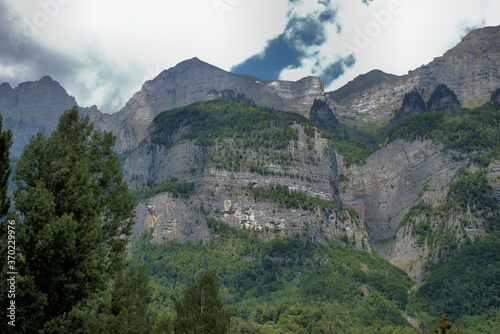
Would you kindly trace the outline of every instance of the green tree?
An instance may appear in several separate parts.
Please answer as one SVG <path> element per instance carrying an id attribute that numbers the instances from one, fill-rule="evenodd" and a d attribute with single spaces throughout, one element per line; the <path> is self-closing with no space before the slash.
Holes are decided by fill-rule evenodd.
<path id="1" fill-rule="evenodd" d="M 3 125 L 3 120 L 0 114 L 0 219 L 6 216 L 9 209 L 10 202 L 7 195 L 9 178 L 11 172 L 9 152 L 12 145 L 12 134 L 10 130 L 2 131 Z"/>
<path id="2" fill-rule="evenodd" d="M 431 329 L 431 333 L 434 334 L 459 334 L 463 333 L 460 329 L 455 326 L 454 325 L 451 321 L 451 318 L 447 316 L 449 315 L 443 314 L 439 322 L 432 326 Z"/>
<path id="3" fill-rule="evenodd" d="M 197 282 L 183 291 L 183 298 L 175 304 L 176 315 L 174 325 L 175 333 L 196 334 L 200 333 L 211 334 L 223 334 L 229 332 L 230 324 L 230 311 L 228 307 L 223 307 L 217 289 L 217 278 L 215 274 L 207 271 Z"/>
<path id="4" fill-rule="evenodd" d="M 76 107 L 62 114 L 56 130 L 47 138 L 40 132 L 30 139 L 16 165 L 14 177 L 17 189 L 14 194 L 15 207 L 21 218 L 18 224 L 22 238 L 18 236 L 18 280 L 22 293 L 19 297 L 19 324 L 25 332 L 35 332 L 45 327 L 49 331 L 59 331 L 67 316 L 74 306 L 106 288 L 111 279 L 125 268 L 125 249 L 127 238 L 131 233 L 134 202 L 121 173 L 117 154 L 112 149 L 116 140 L 110 131 L 102 133 L 94 129 L 88 117 L 79 117 Z"/>
<path id="5" fill-rule="evenodd" d="M 84 302 L 80 303 L 69 313 L 68 317 L 72 334 L 94 333 L 107 334 L 121 333 L 125 334 L 146 333 L 150 333 L 152 324 L 147 322 L 147 318 L 150 313 L 146 301 L 146 297 L 149 292 L 149 280 L 144 267 L 125 269 L 118 274 L 109 283 L 106 290 L 101 293 L 95 294 Z"/>

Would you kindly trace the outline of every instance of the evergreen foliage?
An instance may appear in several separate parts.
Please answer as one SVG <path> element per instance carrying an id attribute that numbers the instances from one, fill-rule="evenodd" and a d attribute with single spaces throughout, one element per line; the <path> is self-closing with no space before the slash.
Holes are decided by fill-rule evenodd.
<path id="1" fill-rule="evenodd" d="M 396 331 L 403 333 L 414 333 L 402 315 L 407 302 L 407 292 L 412 285 L 411 281 L 405 273 L 377 255 L 351 249 L 302 242 L 294 239 L 280 238 L 265 241 L 263 236 L 274 231 L 251 231 L 232 228 L 225 224 L 209 218 L 207 223 L 213 237 L 210 241 L 180 243 L 169 241 L 156 245 L 150 243 L 150 234 L 146 232 L 132 244 L 131 256 L 136 263 L 144 263 L 153 281 L 153 290 L 149 298 L 151 308 L 159 314 L 171 314 L 177 301 L 183 298 L 185 289 L 194 283 L 194 277 L 200 276 L 208 270 L 217 275 L 222 303 L 232 309 L 232 333 L 252 332 L 257 333 L 322 333 L 349 333 L 359 331 L 389 333 Z"/>
<path id="2" fill-rule="evenodd" d="M 417 115 L 408 119 L 392 128 L 389 137 L 389 142 L 399 138 L 403 138 L 408 140 L 423 139 L 429 139 L 439 143 L 443 143 L 445 149 L 456 151 L 466 154 L 475 154 L 472 159 L 480 165 L 485 167 L 496 159 L 500 158 L 500 114 L 496 108 L 489 107 L 470 110 L 464 109 L 430 112 Z"/>
<path id="3" fill-rule="evenodd" d="M 193 183 L 180 183 L 178 178 L 171 178 L 170 180 L 165 182 L 158 185 L 155 185 L 146 190 L 139 190 L 134 192 L 134 199 L 136 203 L 138 203 L 146 199 L 154 196 L 160 193 L 167 192 L 171 193 L 175 197 L 188 198 L 194 193 L 195 187 Z"/>
<path id="4" fill-rule="evenodd" d="M 454 318 L 459 320 L 465 317 L 469 317 L 468 322 L 473 323 L 471 316 L 480 317 L 500 308 L 500 288 L 497 283 L 500 276 L 500 242 L 497 238 L 487 237 L 473 242 L 469 242 L 462 246 L 461 250 L 446 261 L 442 261 L 429 268 L 430 273 L 415 294 L 408 307 L 408 312 L 416 316 L 422 313 L 432 315 L 431 320 L 442 314 L 448 314 Z"/>
<path id="5" fill-rule="evenodd" d="M 134 213 L 134 202 L 120 171 L 118 156 L 113 150 L 115 139 L 112 133 L 95 131 L 88 117 L 79 117 L 77 108 L 73 108 L 62 115 L 56 130 L 47 138 L 40 132 L 30 139 L 16 165 L 14 177 L 17 188 L 14 193 L 15 208 L 19 216 L 16 226 L 17 287 L 19 292 L 16 296 L 18 333 L 77 331 L 67 317 L 78 304 L 93 303 L 94 296 L 99 295 L 113 282 L 123 281 L 122 273 L 126 270 L 125 249 L 127 238 L 131 233 Z M 118 318 L 126 304 L 114 308 L 110 314 L 119 322 L 129 322 L 133 319 Z M 5 301 L 2 293 L 2 309 Z"/>
<path id="6" fill-rule="evenodd" d="M 229 332 L 231 315 L 229 308 L 223 306 L 219 297 L 217 281 L 216 275 L 207 271 L 197 282 L 183 291 L 183 297 L 175 305 L 176 315 L 174 325 L 175 333 L 184 334 L 195 334 L 199 333 L 214 334 L 224 334 Z"/>
<path id="7" fill-rule="evenodd" d="M 0 114 L 0 219 L 6 216 L 10 206 L 10 200 L 7 195 L 8 190 L 8 186 L 11 170 L 9 152 L 12 145 L 12 132 L 9 130 L 3 132 L 3 119 Z"/>
<path id="8" fill-rule="evenodd" d="M 218 100 L 196 103 L 183 107 L 163 112 L 155 117 L 152 126 L 151 143 L 170 147 L 178 141 L 185 139 L 194 140 L 196 144 L 203 146 L 213 146 L 217 138 L 227 138 L 240 139 L 244 148 L 263 149 L 287 149 L 291 141 L 298 140 L 298 131 L 289 126 L 295 123 L 309 124 L 308 120 L 298 114 L 274 111 L 268 108 L 249 106 L 244 104 Z"/>

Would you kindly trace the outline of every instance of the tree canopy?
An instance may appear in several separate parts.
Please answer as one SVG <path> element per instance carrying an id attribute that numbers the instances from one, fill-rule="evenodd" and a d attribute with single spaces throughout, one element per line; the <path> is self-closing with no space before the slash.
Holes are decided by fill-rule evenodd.
<path id="1" fill-rule="evenodd" d="M 100 132 L 94 129 L 88 117 L 79 117 L 77 108 L 73 108 L 62 115 L 56 130 L 47 138 L 40 132 L 33 136 L 25 147 L 16 165 L 14 177 L 17 188 L 14 193 L 15 208 L 19 215 L 17 244 L 18 250 L 18 282 L 20 294 L 16 301 L 20 304 L 18 316 L 25 332 L 35 332 L 45 327 L 49 332 L 59 324 L 77 303 L 104 289 L 113 276 L 125 268 L 125 246 L 132 227 L 134 212 L 134 202 L 121 173 L 117 154 L 112 149 L 116 140 L 111 132 Z"/>

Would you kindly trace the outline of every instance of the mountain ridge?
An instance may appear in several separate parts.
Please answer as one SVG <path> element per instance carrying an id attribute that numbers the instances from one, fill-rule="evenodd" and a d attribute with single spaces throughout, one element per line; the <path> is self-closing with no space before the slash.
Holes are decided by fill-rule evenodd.
<path id="1" fill-rule="evenodd" d="M 444 84 L 454 91 L 462 105 L 466 107 L 479 107 L 489 100 L 490 95 L 500 86 L 500 47 L 497 42 L 500 38 L 500 26 L 471 30 L 462 40 L 459 44 L 447 51 L 443 56 L 437 57 L 429 63 L 400 76 L 391 74 L 376 70 L 360 75 L 342 87 L 332 92 L 324 93 L 331 99 L 337 99 L 339 117 L 365 122 L 378 122 L 392 118 L 395 111 L 401 108 L 404 95 L 414 90 L 420 92 L 425 100 L 429 99 L 430 95 L 439 84 Z"/>

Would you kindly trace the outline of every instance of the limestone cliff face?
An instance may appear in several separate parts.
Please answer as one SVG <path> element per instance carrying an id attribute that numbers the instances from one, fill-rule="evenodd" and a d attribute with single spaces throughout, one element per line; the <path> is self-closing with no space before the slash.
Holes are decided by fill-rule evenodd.
<path id="1" fill-rule="evenodd" d="M 141 188 L 147 182 L 159 184 L 174 177 L 180 182 L 193 183 L 195 187 L 195 194 L 186 199 L 173 197 L 170 193 L 161 193 L 147 199 L 137 206 L 137 228 L 139 232 L 146 228 L 155 227 L 153 237 L 156 243 L 164 239 L 181 241 L 203 239 L 210 237 L 206 223 L 207 217 L 212 217 L 234 227 L 266 231 L 266 237 L 289 236 L 317 242 L 329 242 L 348 243 L 360 249 L 371 250 L 368 235 L 363 221 L 354 212 L 342 208 L 325 210 L 317 208 L 314 212 L 304 209 L 291 209 L 271 200 L 257 201 L 249 187 L 264 188 L 274 184 L 285 185 L 288 189 L 301 191 L 308 195 L 341 204 L 338 188 L 337 160 L 331 143 L 317 132 L 313 138 L 309 137 L 300 124 L 290 125 L 298 131 L 298 140 L 287 150 L 267 150 L 266 152 L 247 149 L 242 158 L 259 165 L 263 173 L 244 167 L 237 171 L 218 168 L 216 164 L 207 157 L 213 156 L 218 147 L 203 148 L 188 140 L 182 140 L 168 148 L 146 142 L 136 149 L 126 162 L 124 167 L 126 179 L 133 188 Z M 285 163 L 269 158 L 285 154 L 291 154 L 292 159 Z M 233 139 L 226 139 L 224 144 L 226 148 L 234 144 Z"/>
<path id="2" fill-rule="evenodd" d="M 478 171 L 477 167 L 469 163 L 469 159 L 454 161 L 452 154 L 443 150 L 441 145 L 437 145 L 430 141 L 416 141 L 410 142 L 399 139 L 384 146 L 368 157 L 364 166 L 351 165 L 347 166 L 339 154 L 338 170 L 349 179 L 340 183 L 340 193 L 343 204 L 354 208 L 366 222 L 369 227 L 372 245 L 380 254 L 389 259 L 392 263 L 405 270 L 419 282 L 425 275 L 425 263 L 436 260 L 440 250 L 445 254 L 447 247 L 433 248 L 430 240 L 423 238 L 415 232 L 415 227 L 424 221 L 429 224 L 429 230 L 450 233 L 452 240 L 457 240 L 458 245 L 466 239 L 465 235 L 472 239 L 479 235 L 484 235 L 485 231 L 481 218 L 461 213 L 451 213 L 442 216 L 438 215 L 434 216 L 419 215 L 412 217 L 411 222 L 401 225 L 402 220 L 411 208 L 421 203 L 435 207 L 445 202 L 451 184 L 457 177 L 457 173 L 460 168 L 468 168 L 471 172 Z M 487 168 L 488 177 L 493 187 L 492 196 L 500 192 L 500 161 Z M 464 221 L 474 222 L 468 225 Z"/>
<path id="3" fill-rule="evenodd" d="M 456 94 L 461 104 L 465 107 L 476 107 L 488 102 L 491 95 L 500 85 L 500 48 L 498 44 L 500 37 L 500 26 L 473 30 L 468 33 L 458 45 L 447 52 L 441 57 L 437 57 L 431 62 L 402 76 L 396 76 L 377 71 L 373 71 L 358 77 L 344 87 L 334 92 L 326 93 L 330 98 L 335 100 L 339 105 L 337 109 L 341 117 L 368 122 L 378 121 L 391 118 L 394 111 L 401 108 L 404 94 L 416 90 L 420 92 L 426 101 L 439 84 L 445 84 Z"/>
<path id="4" fill-rule="evenodd" d="M 443 153 L 442 147 L 429 141 L 419 141 L 409 142 L 399 139 L 376 151 L 368 157 L 365 165 L 361 166 L 354 165 L 346 166 L 341 156 L 338 162 L 339 172 L 348 177 L 349 181 L 340 183 L 341 199 L 344 205 L 354 207 L 366 221 L 371 230 L 371 238 L 375 240 L 386 239 L 393 236 L 399 223 L 410 207 L 421 199 L 432 201 L 442 200 L 447 193 L 447 189 L 457 170 L 465 165 L 465 161 L 454 162 L 449 154 Z M 420 192 L 425 188 L 425 193 Z"/>
<path id="5" fill-rule="evenodd" d="M 48 136 L 56 127 L 60 116 L 67 110 L 78 105 L 74 97 L 70 96 L 62 86 L 58 82 L 47 76 L 46 76 L 37 81 L 24 82 L 13 88 L 7 83 L 0 84 L 0 113 L 4 120 L 5 129 L 10 129 L 13 133 L 13 145 L 10 153 L 17 157 L 21 152 L 23 148 L 28 142 L 31 136 L 40 131 Z M 90 115 L 91 121 L 100 121 L 102 114 L 95 106 L 90 108 L 79 108 L 81 115 Z"/>

